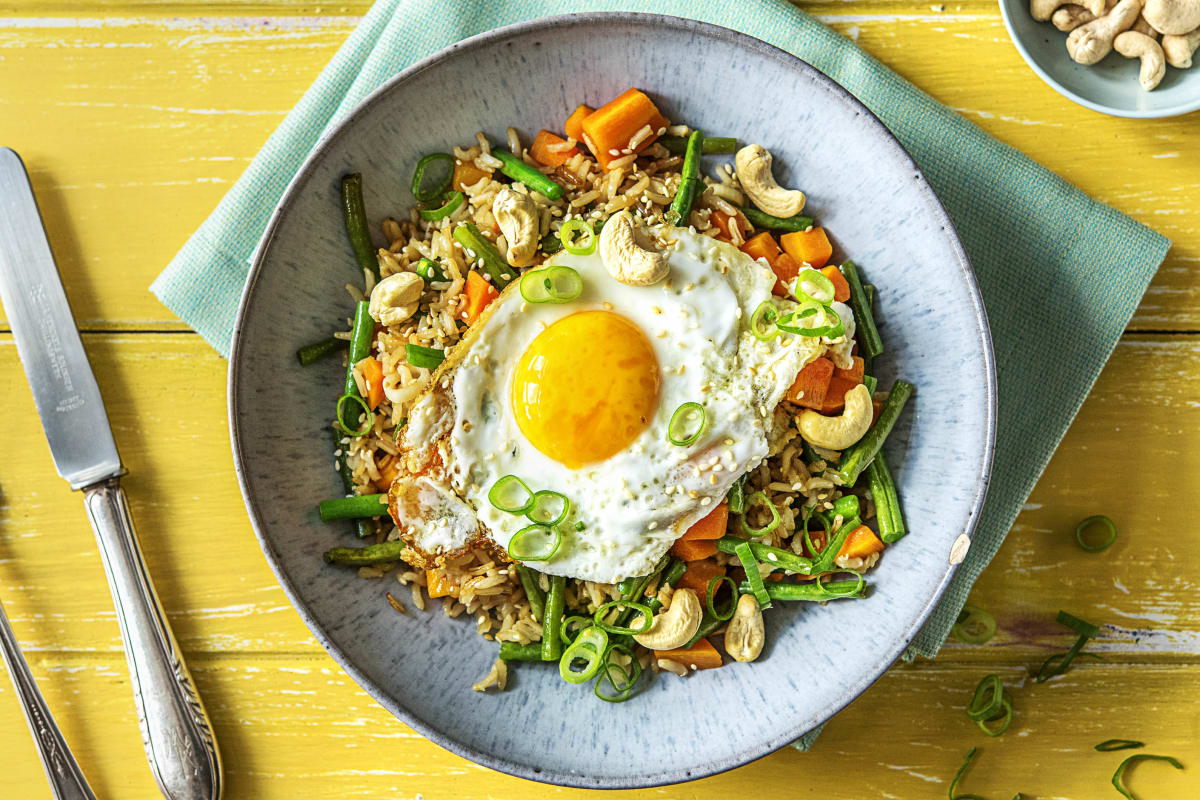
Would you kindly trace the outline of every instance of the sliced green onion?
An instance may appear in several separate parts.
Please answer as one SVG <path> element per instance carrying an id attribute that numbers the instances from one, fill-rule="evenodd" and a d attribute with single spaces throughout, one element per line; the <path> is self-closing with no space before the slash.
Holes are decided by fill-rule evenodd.
<path id="1" fill-rule="evenodd" d="M 973 747 L 967 752 L 964 762 L 958 770 L 950 783 L 948 792 L 949 800 L 985 800 L 981 797 L 973 794 L 959 794 L 957 790 L 959 784 L 976 756 L 977 748 Z"/>
<path id="2" fill-rule="evenodd" d="M 572 268 L 560 264 L 526 272 L 521 278 L 519 288 L 522 298 L 527 302 L 534 304 L 571 302 L 582 294 L 583 284 L 580 274 Z"/>
<path id="3" fill-rule="evenodd" d="M 580 219 L 573 219 L 565 222 L 562 226 L 558 235 L 564 249 L 569 253 L 575 255 L 591 255 L 596 249 L 598 237 L 591 225 Z"/>
<path id="4" fill-rule="evenodd" d="M 950 633 L 959 641 L 968 644 L 982 644 L 990 640 L 994 635 L 997 629 L 996 619 L 988 611 L 968 603 L 964 605 Z"/>
<path id="5" fill-rule="evenodd" d="M 430 221 L 438 221 L 451 215 L 457 211 L 463 204 L 465 200 L 465 195 L 460 191 L 455 190 L 442 195 L 443 205 L 436 208 L 429 209 L 423 208 L 418 210 L 418 214 L 423 220 Z"/>
<path id="6" fill-rule="evenodd" d="M 844 521 L 832 534 L 827 533 L 827 541 L 820 553 L 816 555 L 813 565 L 813 572 L 817 574 L 830 571 L 834 568 L 837 556 L 849 534 L 862 524 L 860 519 L 856 517 Z"/>
<path id="7" fill-rule="evenodd" d="M 1075 538 L 1080 548 L 1087 552 L 1100 552 L 1105 550 L 1117 540 L 1117 528 L 1111 519 L 1104 515 L 1094 515 L 1084 519 L 1078 523 L 1075 529 Z M 1085 538 L 1085 532 L 1091 527 L 1096 525 L 1102 526 L 1108 531 L 1103 541 L 1089 543 Z"/>
<path id="8" fill-rule="evenodd" d="M 745 506 L 747 510 L 756 503 L 761 503 L 770 511 L 772 518 L 770 522 L 762 528 L 752 528 L 746 523 L 745 514 L 742 515 L 740 522 L 743 531 L 750 537 L 759 537 L 770 533 L 776 529 L 780 523 L 780 515 L 776 507 L 763 491 L 758 491 L 745 498 Z"/>
<path id="9" fill-rule="evenodd" d="M 417 274 L 421 276 L 426 283 L 437 282 L 445 282 L 449 280 L 441 266 L 438 262 L 428 258 L 423 257 L 418 262 L 414 270 Z"/>
<path id="10" fill-rule="evenodd" d="M 728 491 L 726 500 L 729 512 L 735 514 L 743 514 L 745 511 L 745 486 L 747 475 L 745 473 L 737 479 Z"/>
<path id="11" fill-rule="evenodd" d="M 1173 757 L 1159 755 L 1145 754 L 1135 754 L 1125 759 L 1117 768 L 1112 777 L 1112 784 L 1122 795 L 1130 800 L 1137 800 L 1131 791 L 1124 785 L 1123 780 L 1124 773 L 1130 765 L 1139 761 L 1152 760 L 1163 761 L 1168 763 L 1178 770 L 1183 770 L 1183 765 Z"/>
<path id="12" fill-rule="evenodd" d="M 753 556 L 749 542 L 742 542 L 735 547 L 735 553 L 746 572 L 747 579 L 751 592 L 758 601 L 760 608 L 769 608 L 771 604 L 770 597 L 767 592 L 761 575 L 758 569 L 758 563 Z"/>
<path id="13" fill-rule="evenodd" d="M 722 622 L 731 619 L 734 614 L 739 593 L 736 583 L 727 576 L 719 575 L 711 578 L 707 585 L 705 599 L 705 607 L 708 614 L 715 619 Z M 718 611 L 714 603 L 716 593 L 723 583 L 728 583 L 731 593 L 731 600 L 726 610 Z"/>
<path id="14" fill-rule="evenodd" d="M 973 720 L 990 719 L 1002 706 L 1003 684 L 998 674 L 990 674 L 981 679 L 966 710 L 967 716 Z"/>
<path id="15" fill-rule="evenodd" d="M 430 202 L 442 195 L 452 182 L 455 159 L 452 155 L 445 153 L 434 153 L 422 157 L 417 163 L 411 183 L 411 192 L 419 202 L 425 203 Z M 429 187 L 425 187 L 425 173 L 429 166 L 437 162 L 441 162 L 446 164 L 448 168 L 445 175 L 437 178 L 435 184 Z"/>
<path id="16" fill-rule="evenodd" d="M 601 670 L 594 687 L 595 696 L 607 702 L 617 703 L 627 701 L 642 672 L 641 664 L 631 647 L 625 644 L 611 644 L 605 653 Z M 629 669 L 610 662 L 611 653 L 618 651 L 624 653 L 630 658 Z M 614 691 L 610 695 L 604 688 L 606 683 Z M 613 674 L 614 670 L 620 674 L 620 681 L 614 679 Z"/>
<path id="17" fill-rule="evenodd" d="M 1034 677 L 1036 683 L 1044 682 L 1050 678 L 1065 673 L 1077 656 L 1082 655 L 1099 658 L 1093 654 L 1080 653 L 1088 641 L 1099 633 L 1099 627 L 1076 617 L 1060 609 L 1057 616 L 1057 622 L 1080 634 L 1077 640 L 1066 653 L 1052 655 L 1045 660 Z"/>
<path id="18" fill-rule="evenodd" d="M 649 630 L 653 622 L 654 612 L 644 604 L 622 600 L 613 600 L 605 603 L 598 607 L 593 616 L 593 623 L 607 633 L 621 635 L 635 635 L 644 633 Z M 641 614 L 641 625 L 637 627 L 608 623 L 603 618 L 606 612 L 613 608 L 618 609 L 618 620 L 623 610 L 631 609 Z"/>
<path id="19" fill-rule="evenodd" d="M 678 446 L 689 446 L 698 440 L 706 427 L 707 421 L 707 414 L 705 408 L 698 402 L 687 402 L 680 405 L 673 414 L 668 424 L 668 441 L 672 444 Z"/>
<path id="20" fill-rule="evenodd" d="M 405 345 L 406 359 L 410 365 L 420 368 L 435 369 L 445 360 L 445 350 L 426 347 L 408 343 Z"/>
<path id="21" fill-rule="evenodd" d="M 608 635 L 604 630 L 593 625 L 580 632 L 562 654 L 559 664 L 560 675 L 564 681 L 574 684 L 584 683 L 592 679 L 600 671 L 608 645 Z"/>
<path id="22" fill-rule="evenodd" d="M 977 725 L 987 736 L 998 737 L 1004 734 L 1010 726 L 1013 718 L 1012 697 L 1006 689 L 1001 695 L 1001 708 L 998 713 L 987 718 L 975 720 Z M 998 727 L 991 727 L 989 723 L 995 722 L 1000 721 Z"/>
<path id="23" fill-rule="evenodd" d="M 1137 740 L 1115 739 L 1109 739 L 1094 746 L 1095 750 L 1101 752 L 1108 752 L 1129 749 L 1137 749 L 1145 746 L 1145 743 Z"/>
<path id="24" fill-rule="evenodd" d="M 845 330 L 844 324 L 838 314 L 831 308 L 816 301 L 804 301 L 792 312 L 776 322 L 776 326 L 783 331 L 810 338 L 820 337 L 834 339 L 844 334 Z M 812 322 L 801 326 L 796 323 L 810 318 L 814 318 Z"/>
<path id="25" fill-rule="evenodd" d="M 321 341 L 298 348 L 296 355 L 301 366 L 308 366 L 339 350 L 347 348 L 350 344 L 349 340 L 331 337 Z"/>
<path id="26" fill-rule="evenodd" d="M 1058 623 L 1076 632 L 1081 636 L 1089 638 L 1094 638 L 1100 633 L 1100 627 L 1072 615 L 1067 612 L 1060 610 L 1057 615 L 1056 619 Z"/>
<path id="27" fill-rule="evenodd" d="M 488 500 L 497 509 L 513 514 L 524 514 L 534 507 L 534 493 L 529 488 L 519 477 L 509 474 L 498 479 L 488 492 Z"/>
<path id="28" fill-rule="evenodd" d="M 835 289 L 833 283 L 826 275 L 815 269 L 807 267 L 800 270 L 788 287 L 792 295 L 801 303 L 813 301 L 825 305 L 832 303 L 834 299 Z"/>
<path id="29" fill-rule="evenodd" d="M 564 521 L 570 510 L 571 504 L 568 498 L 559 492 L 548 490 L 540 490 L 533 493 L 529 507 L 525 512 L 527 517 L 533 522 L 541 525 L 553 527 Z"/>
<path id="30" fill-rule="evenodd" d="M 564 618 L 560 626 L 560 638 L 564 646 L 569 646 L 577 637 L 580 632 L 593 624 L 592 619 L 581 615 L 572 615 Z M 577 631 L 571 629 L 577 627 Z"/>
<path id="31" fill-rule="evenodd" d="M 557 200 L 563 197 L 564 188 L 533 167 L 527 164 L 508 150 L 494 149 L 490 154 L 502 162 L 501 172 L 513 180 L 527 186 L 530 190 L 538 192 L 551 200 Z"/>
<path id="32" fill-rule="evenodd" d="M 822 573 L 817 575 L 814 580 L 814 585 L 821 590 L 831 599 L 861 596 L 865 588 L 865 580 L 861 572 L 851 569 L 846 569 L 839 572 L 855 576 L 853 581 L 837 581 L 826 584 L 827 576 L 832 573 Z"/>
<path id="33" fill-rule="evenodd" d="M 378 494 L 362 495 L 324 500 L 318 504 L 319 516 L 323 523 L 339 520 L 381 516 L 388 513 L 387 500 L 387 494 Z"/>
<path id="34" fill-rule="evenodd" d="M 1081 657 L 1090 658 L 1094 660 L 1102 660 L 1099 654 L 1067 651 L 1062 653 L 1055 653 L 1048 657 L 1034 675 L 1035 684 L 1044 682 L 1067 671 L 1063 665 L 1073 663 L 1074 658 Z"/>
<path id="35" fill-rule="evenodd" d="M 510 540 L 507 550 L 510 557 L 517 561 L 548 561 L 555 555 L 560 548 L 562 537 L 559 529 L 537 524 L 533 524 L 519 530 Z"/>
<path id="36" fill-rule="evenodd" d="M 761 341 L 769 341 L 780 335 L 780 330 L 776 323 L 780 316 L 778 310 L 770 300 L 764 300 L 756 309 L 749 320 L 749 330 L 754 337 Z"/>
<path id="37" fill-rule="evenodd" d="M 336 406 L 336 416 L 335 425 L 345 433 L 353 437 L 361 437 L 372 430 L 374 422 L 374 414 L 364 399 L 357 394 L 345 394 L 338 398 Z M 364 418 L 362 425 L 356 429 L 352 429 L 345 424 L 346 415 L 351 410 L 346 406 L 347 402 L 358 406 Z"/>

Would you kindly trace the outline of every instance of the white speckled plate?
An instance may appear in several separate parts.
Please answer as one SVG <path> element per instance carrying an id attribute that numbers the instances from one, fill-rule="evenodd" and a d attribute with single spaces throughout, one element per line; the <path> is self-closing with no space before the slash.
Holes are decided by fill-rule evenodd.
<path id="1" fill-rule="evenodd" d="M 269 561 L 306 623 L 334 658 L 385 707 L 432 740 L 483 765 L 531 779 L 583 787 L 624 788 L 676 782 L 724 771 L 771 752 L 827 719 L 863 691 L 897 658 L 928 616 L 952 576 L 951 543 L 974 527 L 987 485 L 994 433 L 995 383 L 989 334 L 976 283 L 949 219 L 913 161 L 877 119 L 845 91 L 803 62 L 760 41 L 717 27 L 658 16 L 587 14 L 522 24 L 466 40 L 404 71 L 355 110 L 306 162 L 276 210 L 243 296 L 229 373 L 229 409 L 235 460 L 249 514 Z M 341 494 L 326 426 L 343 378 L 335 362 L 300 369 L 293 354 L 298 346 L 325 336 L 350 309 L 343 284 L 358 280 L 339 211 L 339 178 L 345 172 L 362 171 L 371 220 L 403 212 L 412 201 L 407 186 L 419 155 L 469 142 L 480 128 L 499 142 L 510 123 L 528 140 L 539 127 L 557 128 L 576 103 L 600 104 L 631 85 L 651 92 L 669 118 L 770 148 L 781 183 L 805 188 L 811 211 L 834 233 L 838 257 L 853 258 L 879 288 L 878 316 L 888 352 L 879 362 L 883 387 L 900 375 L 916 383 L 919 391 L 888 447 L 912 533 L 886 553 L 867 600 L 778 608 L 767 613 L 768 645 L 759 661 L 695 674 L 685 680 L 664 674 L 622 706 L 600 702 L 587 687 L 566 686 L 551 666 L 514 664 L 507 692 L 479 694 L 469 690 L 496 657 L 496 645 L 476 637 L 471 620 L 450 620 L 440 613 L 399 615 L 383 599 L 394 580 L 358 580 L 352 571 L 324 565 L 322 550 L 354 541 L 346 524 L 322 525 L 314 513 L 317 500 Z"/>

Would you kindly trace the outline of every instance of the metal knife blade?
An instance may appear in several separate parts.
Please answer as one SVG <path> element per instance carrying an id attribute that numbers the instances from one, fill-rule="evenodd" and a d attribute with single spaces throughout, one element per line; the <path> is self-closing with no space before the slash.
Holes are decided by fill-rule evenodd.
<path id="1" fill-rule="evenodd" d="M 58 472 L 75 490 L 121 474 L 123 470 L 100 393 L 80 339 L 56 266 L 26 170 L 19 156 L 9 148 L 0 148 L 0 295 Z"/>

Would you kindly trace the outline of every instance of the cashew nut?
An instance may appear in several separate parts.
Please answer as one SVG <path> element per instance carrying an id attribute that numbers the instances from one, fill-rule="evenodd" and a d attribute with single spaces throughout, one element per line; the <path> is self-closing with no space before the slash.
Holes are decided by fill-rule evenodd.
<path id="1" fill-rule="evenodd" d="M 1091 13 L 1093 19 L 1103 16 L 1105 12 L 1106 0 L 1030 0 L 1030 11 L 1033 18 L 1038 21 L 1045 21 L 1050 20 L 1057 9 L 1063 6 L 1070 4 L 1081 6 Z"/>
<path id="2" fill-rule="evenodd" d="M 368 310 L 371 317 L 381 324 L 388 326 L 399 325 L 411 317 L 418 309 L 424 285 L 423 279 L 414 272 L 399 272 L 382 279 L 374 288 L 371 293 Z"/>
<path id="3" fill-rule="evenodd" d="M 1079 5 L 1070 4 L 1061 7 L 1054 11 L 1050 21 L 1059 31 L 1069 32 L 1082 25 L 1092 21 L 1097 18 L 1091 12 Z"/>
<path id="4" fill-rule="evenodd" d="M 733 616 L 730 620 L 724 636 L 724 648 L 732 658 L 740 662 L 752 662 L 759 656 L 765 643 L 763 616 L 757 600 L 753 595 L 743 594 L 739 599 Z"/>
<path id="5" fill-rule="evenodd" d="M 1081 64 L 1088 65 L 1097 63 L 1111 52 L 1114 40 L 1118 34 L 1129 29 L 1136 21 L 1141 9 L 1141 0 L 1121 0 L 1108 14 L 1079 27 L 1072 31 L 1067 40 L 1067 49 L 1072 59 Z"/>
<path id="6" fill-rule="evenodd" d="M 1145 18 L 1155 30 L 1163 34 L 1182 35 L 1200 28 L 1200 0 L 1147 0 L 1142 13 Z"/>
<path id="7" fill-rule="evenodd" d="M 772 172 L 772 155 L 760 145 L 752 144 L 740 149 L 735 156 L 736 173 L 743 191 L 758 208 L 769 214 L 784 218 L 794 216 L 802 212 L 805 204 L 805 195 L 802 191 L 784 189 L 777 184 Z"/>
<path id="8" fill-rule="evenodd" d="M 498 191 L 493 201 L 492 212 L 500 229 L 508 243 L 507 261 L 513 266 L 518 267 L 526 266 L 532 262 L 537 250 L 539 239 L 539 214 L 533 199 L 506 186 Z"/>
<path id="9" fill-rule="evenodd" d="M 635 641 L 649 649 L 658 650 L 669 650 L 686 644 L 695 634 L 702 620 L 703 610 L 695 592 L 687 588 L 681 588 L 675 591 L 668 608 L 654 617 L 650 630 L 634 636 Z"/>
<path id="10" fill-rule="evenodd" d="M 803 438 L 811 444 L 833 450 L 843 450 L 857 442 L 870 428 L 873 417 L 872 395 L 865 385 L 859 384 L 846 393 L 843 413 L 838 416 L 826 416 L 812 410 L 805 410 L 798 419 L 798 427 Z"/>
<path id="11" fill-rule="evenodd" d="M 1163 36 L 1161 44 L 1167 63 L 1176 68 L 1186 69 L 1192 67 L 1192 56 L 1200 45 L 1200 28 L 1183 35 L 1169 34 Z"/>
<path id="12" fill-rule="evenodd" d="M 666 277 L 670 269 L 666 257 L 660 252 L 644 249 L 636 239 L 632 214 L 627 210 L 623 210 L 609 218 L 601 231 L 599 249 L 602 261 L 606 269 L 615 280 L 631 286 L 648 286 L 658 283 Z"/>
<path id="13" fill-rule="evenodd" d="M 1166 67 L 1164 51 L 1154 38 L 1134 31 L 1127 31 L 1117 36 L 1114 42 L 1114 47 L 1120 54 L 1129 58 L 1140 58 L 1141 62 L 1139 81 L 1143 89 L 1149 91 L 1154 89 L 1164 77 Z"/>

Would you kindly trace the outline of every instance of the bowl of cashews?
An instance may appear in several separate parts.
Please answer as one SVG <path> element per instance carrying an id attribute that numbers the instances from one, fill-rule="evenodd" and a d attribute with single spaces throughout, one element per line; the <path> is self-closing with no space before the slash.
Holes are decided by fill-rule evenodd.
<path id="1" fill-rule="evenodd" d="M 1200 67 L 1193 69 L 1193 61 L 1200 62 L 1200 0 L 1000 0 L 1004 20 L 1015 46 L 1034 72 L 1063 96 L 1092 110 L 1121 117 L 1148 118 L 1176 116 L 1200 109 Z"/>

